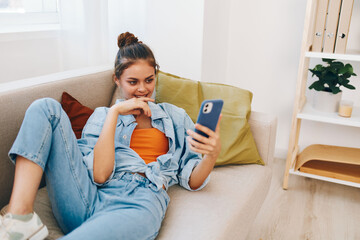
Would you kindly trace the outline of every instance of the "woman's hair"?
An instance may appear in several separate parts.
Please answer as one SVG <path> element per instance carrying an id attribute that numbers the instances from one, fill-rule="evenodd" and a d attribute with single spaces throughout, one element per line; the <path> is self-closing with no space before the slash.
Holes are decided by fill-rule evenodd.
<path id="1" fill-rule="evenodd" d="M 119 49 L 115 61 L 115 68 L 114 73 L 117 79 L 119 79 L 124 70 L 128 68 L 138 60 L 142 59 L 148 61 L 149 65 L 154 67 L 155 74 L 157 74 L 159 67 L 156 61 L 153 53 L 149 47 L 145 44 L 138 40 L 138 38 L 134 36 L 134 34 L 126 32 L 119 35 L 117 41 L 118 39 L 118 45 Z"/>

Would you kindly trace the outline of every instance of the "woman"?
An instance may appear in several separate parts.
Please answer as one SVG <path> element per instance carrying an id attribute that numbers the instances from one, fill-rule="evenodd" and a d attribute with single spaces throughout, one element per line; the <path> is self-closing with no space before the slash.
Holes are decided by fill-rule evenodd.
<path id="1" fill-rule="evenodd" d="M 54 215 L 65 235 L 62 239 L 153 239 L 157 236 L 169 202 L 169 198 L 166 191 L 170 185 L 179 184 L 190 191 L 199 190 L 205 186 L 220 151 L 219 123 L 215 132 L 197 123 L 196 128 L 208 134 L 210 138 L 205 138 L 194 132 L 194 125 L 184 110 L 167 103 L 155 104 L 152 98 L 158 66 L 152 52 L 147 45 L 141 43 L 133 34 L 126 32 L 118 37 L 119 50 L 116 57 L 114 78 L 115 82 L 120 88 L 124 99 L 118 101 L 110 108 L 102 107 L 96 109 L 85 125 L 81 139 L 77 141 L 68 118 L 58 102 L 48 98 L 35 101 L 28 109 L 17 137 L 9 153 L 11 160 L 16 163 L 14 184 L 7 215 L 1 220 L 0 239 L 27 239 L 30 235 L 37 239 L 44 239 L 48 233 L 46 228 L 33 210 L 34 200 L 43 172 L 45 172 L 47 187 Z"/>

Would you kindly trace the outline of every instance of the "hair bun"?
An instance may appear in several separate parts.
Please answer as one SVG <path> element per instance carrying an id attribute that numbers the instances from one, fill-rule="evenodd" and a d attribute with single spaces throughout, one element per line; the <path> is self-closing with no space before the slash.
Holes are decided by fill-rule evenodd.
<path id="1" fill-rule="evenodd" d="M 118 47 L 121 48 L 130 45 L 138 43 L 143 43 L 140 41 L 138 41 L 138 38 L 134 36 L 135 35 L 129 32 L 126 32 L 121 34 L 118 37 Z"/>

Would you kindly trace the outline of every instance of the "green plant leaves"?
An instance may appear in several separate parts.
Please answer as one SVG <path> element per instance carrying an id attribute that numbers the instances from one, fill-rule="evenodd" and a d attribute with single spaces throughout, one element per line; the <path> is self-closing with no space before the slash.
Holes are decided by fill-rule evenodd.
<path id="1" fill-rule="evenodd" d="M 309 86 L 309 89 L 314 89 L 318 91 L 323 91 L 325 87 L 324 86 L 320 81 L 317 81 L 313 83 Z"/>
<path id="2" fill-rule="evenodd" d="M 319 79 L 309 86 L 309 89 L 313 89 L 318 91 L 322 91 L 331 92 L 335 94 L 341 92 L 340 86 L 343 86 L 349 89 L 354 89 L 356 88 L 348 83 L 351 81 L 347 80 L 352 76 L 357 76 L 353 71 L 353 67 L 349 64 L 344 65 L 344 63 L 337 61 L 333 59 L 325 59 L 324 57 L 323 61 L 328 65 L 317 64 L 314 68 L 309 70 L 312 74 L 312 76 L 315 76 Z"/>
<path id="3" fill-rule="evenodd" d="M 341 92 L 340 88 L 335 86 L 331 86 L 329 87 L 331 91 L 333 94 L 337 94 L 337 93 Z"/>
<path id="4" fill-rule="evenodd" d="M 324 71 L 324 67 L 320 64 L 318 64 L 318 66 L 317 64 L 313 70 L 316 71 L 320 71 L 320 72 Z"/>
<path id="5" fill-rule="evenodd" d="M 344 64 L 341 62 L 332 62 L 330 65 L 331 70 L 335 73 L 340 71 L 338 70 L 344 68 Z"/>
<path id="6" fill-rule="evenodd" d="M 348 84 L 344 84 L 343 86 L 349 89 L 355 90 L 355 87 L 352 85 Z"/>
<path id="7" fill-rule="evenodd" d="M 322 61 L 328 63 L 329 64 L 334 61 L 334 59 L 330 59 L 322 58 Z"/>
<path id="8" fill-rule="evenodd" d="M 349 74 L 349 76 L 350 76 L 355 73 L 353 73 L 353 68 L 350 64 L 346 64 L 346 65 L 339 69 L 338 73 L 341 74 Z"/>

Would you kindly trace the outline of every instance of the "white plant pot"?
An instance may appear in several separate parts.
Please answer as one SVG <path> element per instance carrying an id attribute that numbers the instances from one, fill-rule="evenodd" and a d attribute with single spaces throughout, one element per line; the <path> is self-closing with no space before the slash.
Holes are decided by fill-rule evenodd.
<path id="1" fill-rule="evenodd" d="M 321 91 L 316 91 L 314 94 L 313 102 L 313 106 L 316 110 L 324 112 L 337 112 L 339 107 L 340 99 L 341 101 L 342 92 L 340 92 L 337 94 Z"/>

